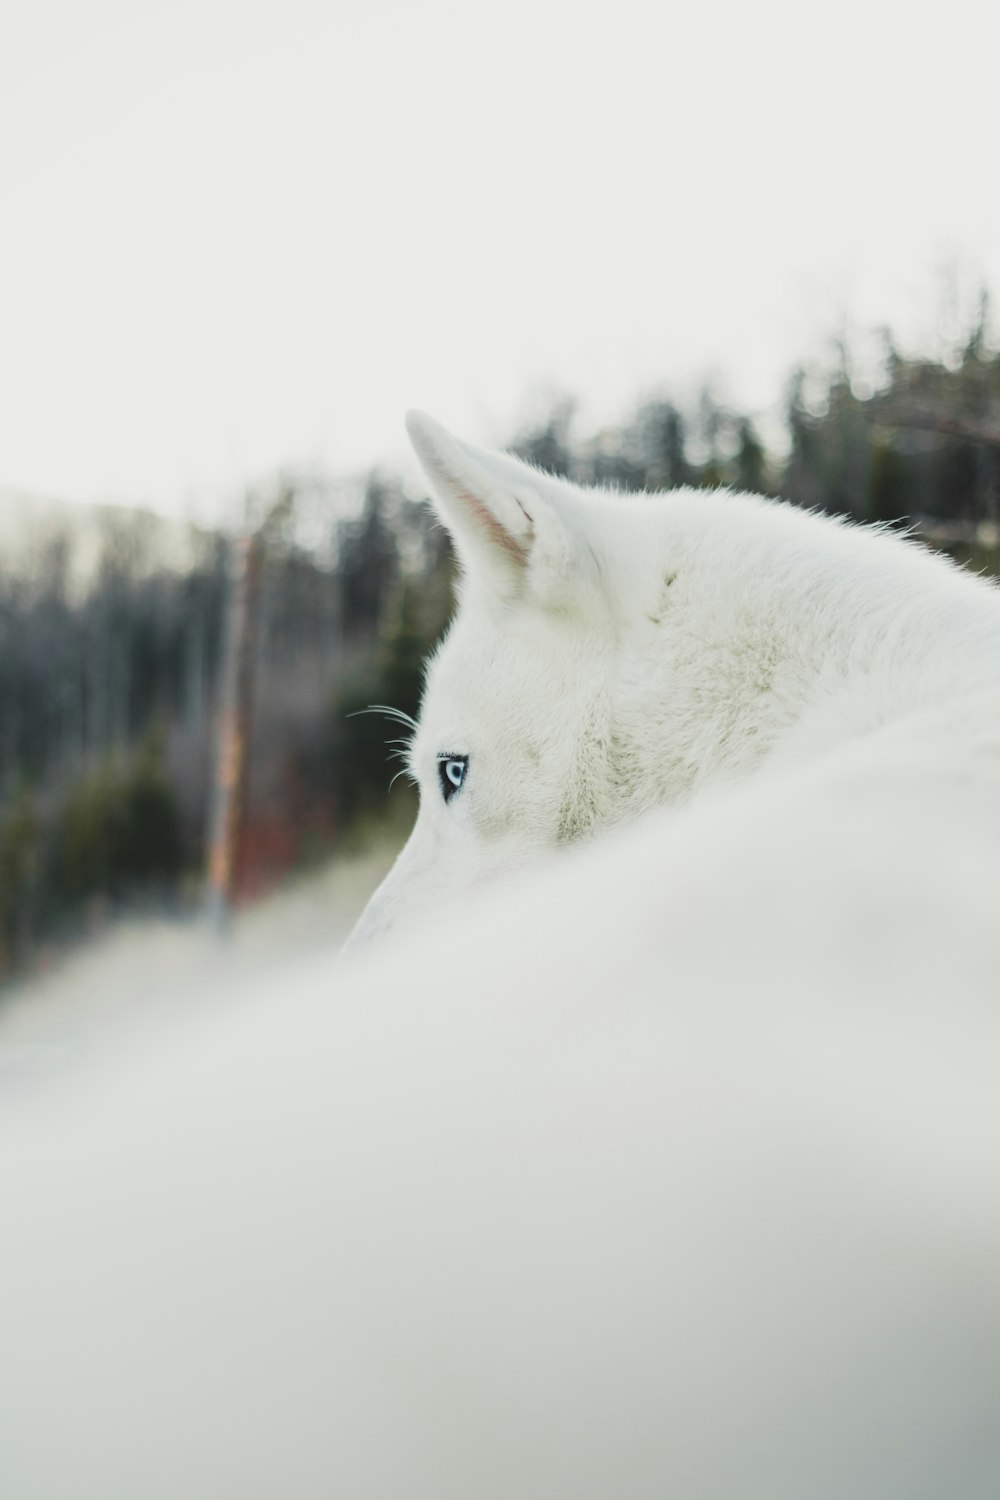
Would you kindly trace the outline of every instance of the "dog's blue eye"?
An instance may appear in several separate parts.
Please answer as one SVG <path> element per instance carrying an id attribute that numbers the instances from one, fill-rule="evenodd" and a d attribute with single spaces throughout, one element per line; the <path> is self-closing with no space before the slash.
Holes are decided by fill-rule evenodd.
<path id="1" fill-rule="evenodd" d="M 447 803 L 463 785 L 468 767 L 468 756 L 441 756 L 438 760 L 438 767 L 439 779 L 444 800 Z"/>

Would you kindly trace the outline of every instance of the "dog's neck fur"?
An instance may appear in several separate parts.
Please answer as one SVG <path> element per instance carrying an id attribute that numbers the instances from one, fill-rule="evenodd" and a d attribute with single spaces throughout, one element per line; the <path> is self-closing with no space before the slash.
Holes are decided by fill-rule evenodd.
<path id="1" fill-rule="evenodd" d="M 614 750 L 631 761 L 635 809 L 684 799 L 712 781 L 741 778 L 775 753 L 785 762 L 817 754 L 902 716 L 1000 685 L 1000 593 L 901 538 L 746 496 L 688 491 L 648 500 L 611 499 L 592 511 L 608 576 L 609 619 L 621 644 L 614 657 L 611 696 Z"/>

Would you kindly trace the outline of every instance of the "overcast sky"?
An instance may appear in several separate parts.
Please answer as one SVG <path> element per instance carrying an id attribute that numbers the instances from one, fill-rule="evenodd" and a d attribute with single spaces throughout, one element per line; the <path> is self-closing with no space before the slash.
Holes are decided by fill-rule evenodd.
<path id="1" fill-rule="evenodd" d="M 655 383 L 675 389 L 717 372 L 734 398 L 766 410 L 792 360 L 815 353 L 834 331 L 889 321 L 913 342 L 935 338 L 944 268 L 955 268 L 963 296 L 982 278 L 1000 292 L 996 22 L 982 1 L 935 6 L 890 3 L 616 4 L 588 8 L 562 0 L 509 0 L 491 6 L 448 0 L 279 0 L 31 0 L 0 20 L 0 483 L 71 497 L 148 502 L 173 513 L 218 513 L 245 482 L 283 463 L 323 463 L 338 471 L 402 455 L 402 411 L 418 404 L 473 439 L 500 440 L 541 390 L 577 390 L 597 421 Z"/>

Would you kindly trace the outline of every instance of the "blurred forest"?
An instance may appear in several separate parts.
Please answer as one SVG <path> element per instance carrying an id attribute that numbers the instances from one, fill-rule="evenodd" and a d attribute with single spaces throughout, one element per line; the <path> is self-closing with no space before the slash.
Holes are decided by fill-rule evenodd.
<path id="1" fill-rule="evenodd" d="M 0 562 L 0 976 L 41 964 L 58 943 L 136 908 L 192 910 L 202 898 L 214 772 L 217 712 L 231 574 L 230 543 L 221 535 L 194 532 L 186 561 L 155 556 L 141 512 L 103 520 L 94 557 L 82 577 L 72 531 L 48 533 L 26 554 Z M 291 872 L 357 839 L 389 810 L 401 827 L 413 811 L 413 792 L 401 777 L 387 803 L 389 743 L 398 731 L 367 705 L 386 704 L 417 714 L 423 659 L 448 622 L 452 565 L 446 535 L 393 475 L 372 471 L 351 518 L 323 522 L 325 499 L 337 490 L 334 480 L 285 476 L 274 495 L 255 497 L 260 571 L 251 642 L 252 690 L 245 810 L 236 858 L 235 891 L 244 900 L 263 893 Z M 823 371 L 796 371 L 788 382 L 781 438 L 766 445 L 754 421 L 705 389 L 686 405 L 649 397 L 620 425 L 581 436 L 572 399 L 557 400 L 531 428 L 512 435 L 510 446 L 540 466 L 583 482 L 639 489 L 733 485 L 869 521 L 909 527 L 975 569 L 1000 570 L 1000 355 L 988 340 L 985 300 L 978 319 L 946 358 L 903 358 L 886 336 L 880 376 L 866 383 L 854 377 L 846 350 Z M 321 517 L 306 546 L 300 519 Z"/>

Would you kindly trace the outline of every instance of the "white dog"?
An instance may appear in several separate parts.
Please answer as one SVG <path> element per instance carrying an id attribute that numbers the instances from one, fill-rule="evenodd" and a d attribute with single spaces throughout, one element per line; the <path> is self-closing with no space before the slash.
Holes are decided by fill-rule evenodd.
<path id="1" fill-rule="evenodd" d="M 1000 1493 L 1000 1149 L 997 894 L 1000 889 L 1000 613 L 993 591 L 907 543 L 741 496 L 685 494 L 645 501 L 588 496 L 506 459 L 473 454 L 419 418 L 413 430 L 467 568 L 459 620 L 434 666 L 411 757 L 423 800 L 413 840 L 364 922 L 363 936 L 424 909 L 423 923 L 338 971 L 313 962 L 189 1023 L 7 1112 L 0 1144 L 0 1491 L 22 1500 L 221 1500 L 294 1495 L 299 1500 L 660 1500 L 986 1500 Z M 469 887 L 521 863 L 534 866 L 476 899 Z M 579 842 L 558 860 L 539 852 Z"/>
<path id="2" fill-rule="evenodd" d="M 412 414 L 408 427 L 433 489 L 438 514 L 454 539 L 464 571 L 458 615 L 432 665 L 408 763 L 421 791 L 419 818 L 407 847 L 358 926 L 357 943 L 415 914 L 432 911 L 497 872 L 520 868 L 528 859 L 660 807 L 691 803 L 718 787 L 818 761 L 838 747 L 923 714 L 911 746 L 932 735 L 967 743 L 969 716 L 996 728 L 994 706 L 973 701 L 1000 689 L 1000 592 L 900 537 L 745 495 L 687 490 L 658 497 L 626 498 L 578 488 L 504 455 L 477 452 L 454 439 L 424 415 Z"/>

